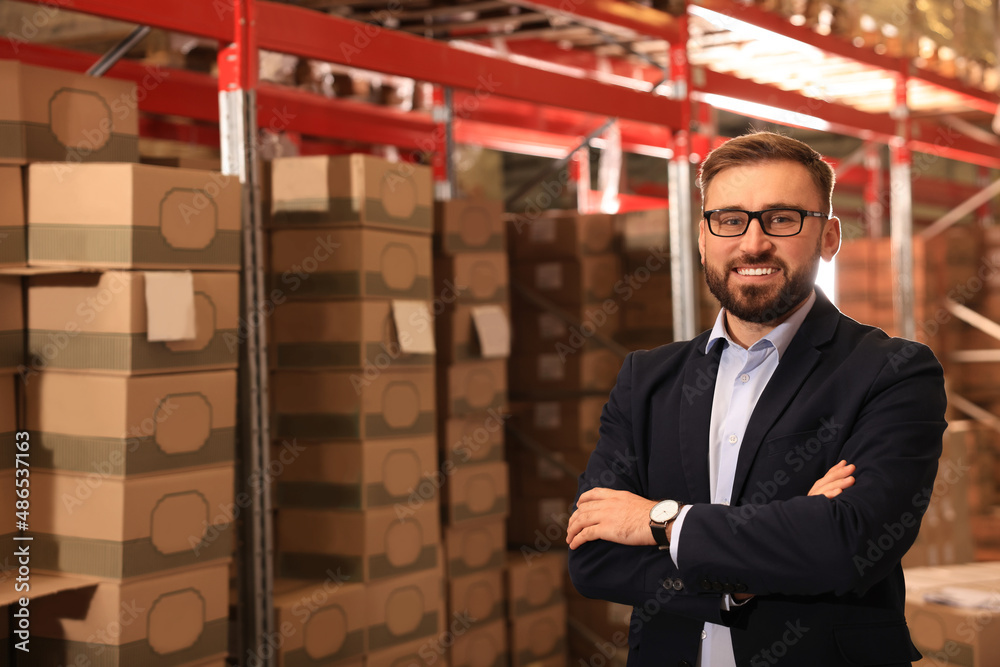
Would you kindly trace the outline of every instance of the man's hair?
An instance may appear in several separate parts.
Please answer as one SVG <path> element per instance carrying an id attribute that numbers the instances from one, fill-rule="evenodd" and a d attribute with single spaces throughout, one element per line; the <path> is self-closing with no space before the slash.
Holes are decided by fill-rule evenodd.
<path id="1" fill-rule="evenodd" d="M 756 131 L 731 139 L 708 154 L 700 169 L 698 181 L 703 203 L 709 185 L 716 175 L 725 169 L 732 167 L 774 161 L 790 161 L 799 163 L 806 167 L 821 196 L 825 196 L 829 206 L 828 214 L 832 214 L 832 197 L 836 174 L 830 164 L 825 161 L 819 153 L 801 141 L 769 131 Z"/>

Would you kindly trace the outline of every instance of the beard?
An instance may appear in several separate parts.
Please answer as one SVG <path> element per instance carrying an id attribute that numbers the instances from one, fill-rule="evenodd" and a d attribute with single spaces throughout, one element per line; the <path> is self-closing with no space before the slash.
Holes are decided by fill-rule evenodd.
<path id="1" fill-rule="evenodd" d="M 766 324 L 782 319 L 804 301 L 814 289 L 820 258 L 821 246 L 818 242 L 814 256 L 796 272 L 790 271 L 785 263 L 773 257 L 771 253 L 754 256 L 746 256 L 731 262 L 722 270 L 705 264 L 706 282 L 711 292 L 726 311 L 739 319 L 749 323 Z M 780 268 L 784 281 L 781 285 L 745 285 L 732 290 L 729 283 L 733 269 L 739 265 L 770 264 Z"/>

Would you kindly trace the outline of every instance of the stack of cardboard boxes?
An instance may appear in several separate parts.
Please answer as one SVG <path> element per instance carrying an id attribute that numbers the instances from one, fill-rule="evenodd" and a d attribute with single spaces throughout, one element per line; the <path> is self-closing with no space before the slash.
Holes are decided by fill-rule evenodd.
<path id="1" fill-rule="evenodd" d="M 227 650 L 229 564 L 232 552 L 238 347 L 241 192 L 238 180 L 213 172 L 132 164 L 32 164 L 28 171 L 28 260 L 34 267 L 83 267 L 87 272 L 42 274 L 28 279 L 26 429 L 31 434 L 33 566 L 38 570 L 88 576 L 100 581 L 77 609 L 56 597 L 38 602 L 38 651 L 54 662 L 106 659 L 112 664 L 131 664 L 140 654 L 163 654 L 170 664 L 222 664 Z M 123 609 L 134 609 L 134 616 L 122 621 Z"/>
<path id="2" fill-rule="evenodd" d="M 277 614 L 292 623 L 280 649 L 281 665 L 323 660 L 323 664 L 357 663 L 363 656 L 369 667 L 381 667 L 434 646 L 444 615 L 439 493 L 434 474 L 437 468 L 431 235 L 433 228 L 429 169 L 360 155 L 276 159 L 272 164 L 269 298 L 274 307 L 269 338 L 274 369 L 270 389 L 273 407 L 272 469 L 276 475 L 278 579 Z"/>
<path id="3" fill-rule="evenodd" d="M 436 213 L 435 252 L 435 302 L 439 399 L 439 448 L 447 570 L 448 608 L 455 639 L 450 655 L 450 667 L 507 664 L 508 647 L 503 624 L 503 601 L 502 569 L 506 543 L 505 521 L 509 505 L 508 467 L 504 460 L 504 424 L 507 407 L 507 358 L 510 354 L 509 283 L 502 203 L 481 198 L 438 202 Z"/>
<path id="4" fill-rule="evenodd" d="M 620 282 L 616 284 L 616 296 L 621 306 L 621 327 L 617 340 L 630 349 L 650 349 L 671 342 L 673 338 L 673 322 L 668 217 L 667 209 L 652 209 L 618 215 L 622 261 L 624 272 Z M 713 315 L 716 309 L 709 308 Z"/>
<path id="5" fill-rule="evenodd" d="M 567 663 L 567 605 L 563 586 L 567 567 L 565 551 L 558 547 L 545 550 L 524 549 L 509 552 L 505 572 L 511 667 L 565 667 Z"/>

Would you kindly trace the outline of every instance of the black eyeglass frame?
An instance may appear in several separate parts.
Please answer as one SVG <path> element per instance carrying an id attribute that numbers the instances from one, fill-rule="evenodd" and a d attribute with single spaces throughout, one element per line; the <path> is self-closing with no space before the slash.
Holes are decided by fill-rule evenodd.
<path id="1" fill-rule="evenodd" d="M 702 212 L 711 235 L 722 238 L 737 238 L 744 235 L 750 228 L 752 221 L 756 219 L 765 235 L 775 237 L 791 237 L 801 233 L 806 217 L 818 217 L 828 220 L 832 217 L 822 212 L 811 211 L 786 207 L 764 209 L 759 211 L 750 211 L 738 209 L 715 209 Z M 798 230 L 791 234 L 773 234 L 768 232 L 764 225 L 762 216 L 769 211 L 791 211 L 799 213 L 801 218 Z M 746 227 L 741 233 L 732 235 L 724 235 L 716 233 L 712 228 L 710 215 L 723 212 L 742 213 L 749 215 Z"/>

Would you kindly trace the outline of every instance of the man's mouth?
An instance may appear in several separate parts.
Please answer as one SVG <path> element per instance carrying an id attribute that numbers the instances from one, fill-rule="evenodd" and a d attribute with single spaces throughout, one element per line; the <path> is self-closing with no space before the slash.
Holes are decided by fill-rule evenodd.
<path id="1" fill-rule="evenodd" d="M 738 267 L 734 270 L 741 276 L 758 276 L 769 275 L 778 271 L 778 269 L 773 267 Z"/>

